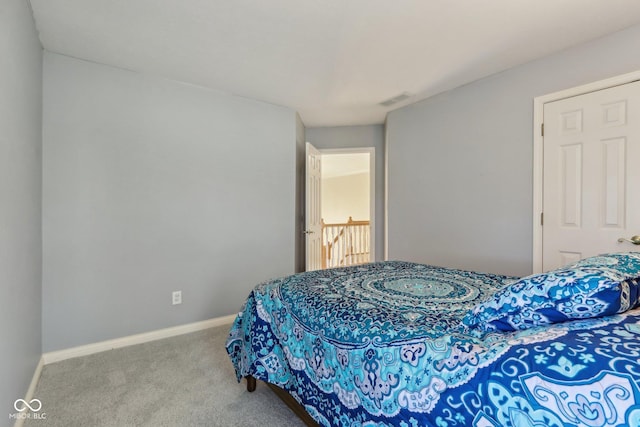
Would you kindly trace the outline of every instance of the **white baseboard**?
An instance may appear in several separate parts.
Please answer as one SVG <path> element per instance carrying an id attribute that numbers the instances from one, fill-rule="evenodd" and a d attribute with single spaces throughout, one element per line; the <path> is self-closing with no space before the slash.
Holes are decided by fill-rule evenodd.
<path id="1" fill-rule="evenodd" d="M 77 357 L 79 357 L 128 346 L 180 335 L 227 324 L 231 324 L 237 315 L 226 316 L 193 323 L 148 332 L 100 342 L 90 344 L 52 352 L 44 353 L 42 357 L 44 365 Z"/>
<path id="2" fill-rule="evenodd" d="M 35 371 L 28 389 L 24 398 L 25 402 L 29 402 L 33 399 L 35 390 L 41 374 L 44 363 L 44 359 L 45 358 L 41 357 L 36 367 Z M 14 427 L 22 427 L 24 423 L 25 419 L 23 418 L 17 418 L 14 424 Z"/>

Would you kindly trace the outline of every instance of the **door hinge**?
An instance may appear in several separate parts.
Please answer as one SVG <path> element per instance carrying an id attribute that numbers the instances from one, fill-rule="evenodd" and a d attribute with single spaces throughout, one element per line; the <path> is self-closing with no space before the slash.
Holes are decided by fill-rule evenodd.
<path id="1" fill-rule="evenodd" d="M 541 136 L 545 137 L 544 136 L 544 123 L 542 123 L 541 126 Z"/>
<path id="2" fill-rule="evenodd" d="M 544 214 L 545 213 L 541 212 L 540 217 L 540 225 L 543 226 L 544 224 Z"/>

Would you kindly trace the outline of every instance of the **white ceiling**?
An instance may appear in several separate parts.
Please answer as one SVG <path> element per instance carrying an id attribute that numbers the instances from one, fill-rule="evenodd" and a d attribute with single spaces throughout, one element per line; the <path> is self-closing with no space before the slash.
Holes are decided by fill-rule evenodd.
<path id="1" fill-rule="evenodd" d="M 307 127 L 382 123 L 388 111 L 520 64 L 627 27 L 640 22 L 640 1 L 636 0 L 30 0 L 42 44 L 46 50 L 109 65 L 173 79 L 292 108 L 299 112 Z M 377 104 L 404 92 L 410 93 L 412 97 L 389 108 Z"/>
<path id="2" fill-rule="evenodd" d="M 368 173 L 370 168 L 370 155 L 367 153 L 346 153 L 342 154 L 322 154 L 321 170 L 322 178 L 332 178 L 358 174 Z"/>

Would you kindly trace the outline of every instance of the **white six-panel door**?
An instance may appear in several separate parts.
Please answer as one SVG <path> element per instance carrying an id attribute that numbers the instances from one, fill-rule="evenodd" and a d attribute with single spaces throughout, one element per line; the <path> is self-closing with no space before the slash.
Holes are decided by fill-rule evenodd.
<path id="1" fill-rule="evenodd" d="M 640 235 L 640 81 L 544 104 L 543 243 L 542 270 L 547 271 L 588 256 L 609 252 L 640 250 L 640 247 L 620 238 L 628 239 L 635 235 Z"/>
<path id="2" fill-rule="evenodd" d="M 306 208 L 305 216 L 306 256 L 306 271 L 309 271 L 322 269 L 322 233 L 321 210 L 321 152 L 310 143 L 306 143 Z"/>

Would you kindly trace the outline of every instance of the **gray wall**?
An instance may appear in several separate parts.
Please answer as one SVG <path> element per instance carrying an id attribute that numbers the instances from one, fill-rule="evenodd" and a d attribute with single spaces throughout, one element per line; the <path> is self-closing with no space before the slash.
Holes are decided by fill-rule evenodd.
<path id="1" fill-rule="evenodd" d="M 295 233 L 295 250 L 296 258 L 295 273 L 305 271 L 306 241 L 304 232 L 305 222 L 305 195 L 306 191 L 305 184 L 305 169 L 306 161 L 305 157 L 306 145 L 305 135 L 306 131 L 305 127 L 299 115 L 296 114 L 296 184 Z"/>
<path id="2" fill-rule="evenodd" d="M 296 114 L 292 110 L 184 84 L 86 62 L 47 52 L 44 57 L 43 140 L 43 347 L 45 352 L 236 313 L 257 282 L 294 272 L 294 237 Z M 183 305 L 171 306 L 171 291 L 183 290 Z"/>
<path id="3" fill-rule="evenodd" d="M 375 227 L 376 251 L 375 256 L 376 260 L 384 260 L 384 200 L 385 172 L 384 168 L 385 162 L 384 142 L 385 136 L 384 125 L 367 125 L 361 126 L 320 127 L 306 129 L 306 140 L 319 149 L 331 149 L 352 148 L 375 147 L 375 175 L 376 179 L 375 186 Z"/>
<path id="4" fill-rule="evenodd" d="M 7 415 L 15 412 L 13 404 L 16 399 L 24 398 L 41 354 L 41 200 L 42 192 L 41 177 L 42 129 L 41 125 L 42 67 L 42 51 L 27 2 L 22 0 L 4 1 L 0 11 L 0 172 L 0 300 L 3 304 L 0 313 L 0 425 L 12 424 Z"/>
<path id="5" fill-rule="evenodd" d="M 533 98 L 542 95 L 640 69 L 640 25 L 483 79 L 416 104 L 391 112 L 387 119 L 387 137 L 389 185 L 388 217 L 389 225 L 389 257 L 469 269 L 519 275 L 529 274 L 532 270 L 532 226 Z"/>

